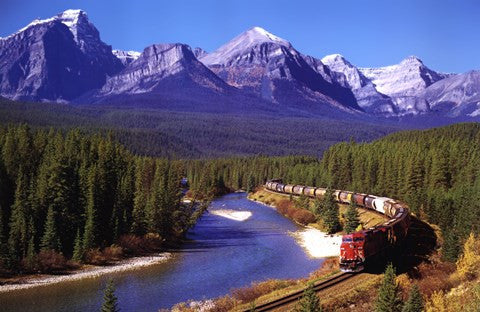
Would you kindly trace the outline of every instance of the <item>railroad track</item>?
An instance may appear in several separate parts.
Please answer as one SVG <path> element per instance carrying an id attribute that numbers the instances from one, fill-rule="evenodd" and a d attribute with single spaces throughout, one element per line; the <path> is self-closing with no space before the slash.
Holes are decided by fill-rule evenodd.
<path id="1" fill-rule="evenodd" d="M 301 298 L 305 289 L 300 290 L 295 292 L 287 295 L 283 297 L 260 305 L 255 307 L 255 311 L 261 312 L 262 311 L 270 311 L 280 307 L 291 303 L 296 301 Z M 354 276 L 356 273 L 340 273 L 328 279 L 314 284 L 314 288 L 315 292 L 319 292 L 326 289 L 338 284 Z M 247 309 L 242 312 L 247 312 L 251 309 Z"/>

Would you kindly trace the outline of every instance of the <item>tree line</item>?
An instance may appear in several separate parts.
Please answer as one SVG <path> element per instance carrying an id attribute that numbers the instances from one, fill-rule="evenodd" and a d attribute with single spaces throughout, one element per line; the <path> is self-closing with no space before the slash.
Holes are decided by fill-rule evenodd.
<path id="1" fill-rule="evenodd" d="M 191 225 L 192 205 L 183 205 L 181 201 L 182 193 L 181 181 L 184 170 L 181 163 L 162 159 L 135 156 L 113 140 L 112 135 L 85 135 L 79 129 L 63 133 L 55 130 L 45 131 L 33 131 L 26 125 L 0 128 L 0 269 L 15 271 L 38 271 L 42 259 L 46 261 L 59 256 L 82 261 L 88 260 L 89 254 L 95 250 L 105 248 L 123 241 L 131 245 L 138 238 L 148 235 L 160 243 L 180 235 Z"/>

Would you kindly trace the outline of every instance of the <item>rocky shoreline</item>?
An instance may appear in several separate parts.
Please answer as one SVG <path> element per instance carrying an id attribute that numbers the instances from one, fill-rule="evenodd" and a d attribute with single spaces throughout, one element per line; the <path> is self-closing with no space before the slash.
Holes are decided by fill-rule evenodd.
<path id="1" fill-rule="evenodd" d="M 135 270 L 164 262 L 172 257 L 172 253 L 165 252 L 147 256 L 129 258 L 108 266 L 91 266 L 87 268 L 72 272 L 71 274 L 61 275 L 51 275 L 33 276 L 25 279 L 17 283 L 6 284 L 0 286 L 0 293 L 4 293 L 19 290 L 21 290 L 50 285 L 59 283 L 68 282 L 91 278 L 97 278 L 105 275 Z"/>

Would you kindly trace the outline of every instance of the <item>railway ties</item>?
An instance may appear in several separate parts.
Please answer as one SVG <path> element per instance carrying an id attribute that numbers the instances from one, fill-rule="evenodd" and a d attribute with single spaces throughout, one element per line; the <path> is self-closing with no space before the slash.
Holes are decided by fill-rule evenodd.
<path id="1" fill-rule="evenodd" d="M 255 311 L 271 311 L 277 308 L 290 304 L 299 300 L 303 295 L 305 289 L 303 289 L 287 295 L 283 297 L 260 305 L 255 307 Z M 355 275 L 355 273 L 340 273 L 326 280 L 314 284 L 313 288 L 315 292 L 319 292 L 341 283 Z M 242 310 L 245 312 L 251 311 L 251 308 L 246 310 Z"/>

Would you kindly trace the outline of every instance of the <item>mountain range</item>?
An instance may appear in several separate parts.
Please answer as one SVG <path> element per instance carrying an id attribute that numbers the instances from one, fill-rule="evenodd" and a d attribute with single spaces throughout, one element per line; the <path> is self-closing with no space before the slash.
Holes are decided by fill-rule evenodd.
<path id="1" fill-rule="evenodd" d="M 0 96 L 15 100 L 71 103 L 76 105 L 143 106 L 177 111 L 230 112 L 285 112 L 289 114 L 333 117 L 378 118 L 390 117 L 401 118 L 414 116 L 469 119 L 480 117 L 480 72 L 474 71 L 461 74 L 440 73 L 429 68 L 416 56 L 407 57 L 398 64 L 379 68 L 359 68 L 339 54 L 325 56 L 321 59 L 300 53 L 286 40 L 278 37 L 259 27 L 254 27 L 241 34 L 211 53 L 181 43 L 155 44 L 145 48 L 142 52 L 114 50 L 101 40 L 99 32 L 83 10 L 68 10 L 51 18 L 34 21 L 10 36 L 0 39 Z"/>

